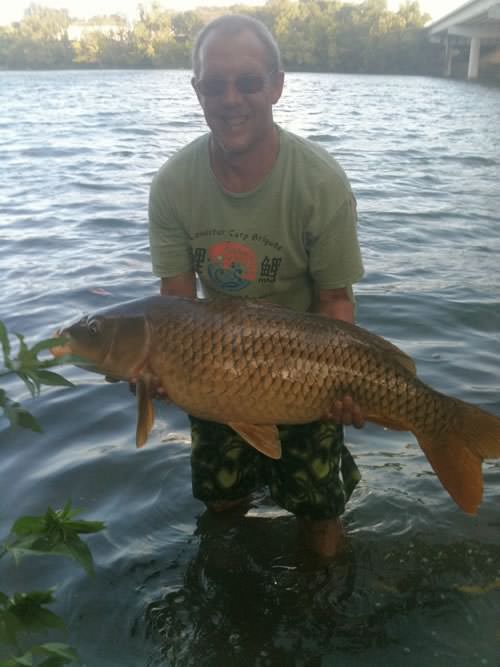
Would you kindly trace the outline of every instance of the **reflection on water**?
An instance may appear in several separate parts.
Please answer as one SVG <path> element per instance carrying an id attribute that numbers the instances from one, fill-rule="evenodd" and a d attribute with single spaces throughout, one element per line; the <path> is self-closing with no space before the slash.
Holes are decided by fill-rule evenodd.
<path id="1" fill-rule="evenodd" d="M 186 563 L 182 582 L 149 604 L 146 614 L 148 634 L 158 645 L 157 654 L 149 665 L 199 666 L 240 666 L 309 665 L 359 664 L 363 657 L 371 655 L 370 662 L 380 657 L 380 664 L 423 664 L 418 660 L 434 660 L 434 664 L 471 664 L 472 657 L 480 664 L 493 664 L 499 648 L 500 619 L 494 614 L 494 603 L 500 592 L 500 547 L 465 541 L 451 544 L 438 542 L 430 544 L 418 534 L 396 541 L 390 538 L 359 540 L 353 536 L 347 549 L 335 563 L 321 563 L 297 552 L 294 540 L 293 520 L 288 517 L 229 519 L 204 514 L 198 522 L 199 547 L 193 558 Z M 475 600 L 480 600 L 480 615 L 489 611 L 480 629 L 475 626 Z M 470 651 L 471 638 L 475 643 L 475 652 Z M 450 621 L 455 625 L 450 639 Z"/>
<path id="2" fill-rule="evenodd" d="M 152 631 L 161 641 L 161 660 L 181 665 L 253 664 L 260 665 L 285 664 L 293 653 L 308 655 L 307 637 L 315 637 L 311 656 L 321 656 L 324 640 L 334 631 L 337 604 L 351 595 L 355 576 L 353 556 L 349 552 L 335 564 L 321 567 L 296 554 L 294 521 L 288 517 L 251 517 L 237 521 L 211 516 L 206 512 L 198 523 L 199 549 L 185 569 L 183 585 L 150 605 L 146 615 Z M 320 624 L 326 610 L 328 614 L 328 623 Z"/>
<path id="3" fill-rule="evenodd" d="M 157 423 L 145 449 L 134 449 L 135 401 L 124 383 L 111 386 L 95 375 L 70 367 L 64 374 L 78 386 L 72 390 L 48 388 L 33 402 L 18 382 L 7 383 L 7 392 L 33 412 L 44 428 L 43 435 L 11 430 L 0 419 L 0 536 L 4 536 L 16 516 L 62 506 L 69 497 L 86 518 L 106 521 L 107 531 L 88 539 L 96 561 L 96 578 L 88 579 L 71 563 L 37 559 L 18 569 L 4 559 L 0 562 L 0 587 L 4 590 L 39 589 L 57 585 L 57 609 L 70 623 L 68 642 L 76 646 L 88 667 L 265 666 L 500 667 L 500 463 L 486 462 L 484 503 L 477 517 L 467 517 L 454 506 L 410 434 L 387 431 L 371 425 L 360 431 L 347 429 L 347 441 L 364 476 L 346 510 L 350 548 L 338 562 L 328 565 L 314 562 L 296 548 L 294 519 L 259 495 L 248 517 L 210 517 L 191 495 L 188 424 L 185 415 L 171 406 L 157 405 Z M 392 340 L 415 358 L 420 377 L 435 387 L 500 415 L 500 114 L 500 90 L 459 82 L 410 77 L 380 77 L 291 73 L 275 116 L 284 127 L 310 137 L 336 155 L 350 177 L 358 200 L 360 237 L 367 273 L 356 291 L 360 324 Z M 29 342 L 49 336 L 62 324 L 101 307 L 158 292 L 157 280 L 151 276 L 146 224 L 148 189 L 154 171 L 178 148 L 204 131 L 204 121 L 190 86 L 190 72 L 0 72 L 2 171 L 0 182 L 0 316 L 10 330 L 25 333 Z"/>

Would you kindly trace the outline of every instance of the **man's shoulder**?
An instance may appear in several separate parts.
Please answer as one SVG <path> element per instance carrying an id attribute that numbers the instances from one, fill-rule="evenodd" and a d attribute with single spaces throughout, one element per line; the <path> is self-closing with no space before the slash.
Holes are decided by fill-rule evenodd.
<path id="1" fill-rule="evenodd" d="M 172 154 L 156 172 L 154 180 L 165 181 L 178 175 L 181 179 L 185 178 L 187 172 L 193 169 L 194 165 L 198 163 L 207 149 L 209 134 L 204 134 L 190 142 Z"/>
<path id="2" fill-rule="evenodd" d="M 309 178 L 318 183 L 327 183 L 336 182 L 340 185 L 350 187 L 348 179 L 344 170 L 335 157 L 324 147 L 313 141 L 281 128 L 280 129 L 281 134 L 291 160 L 292 160 L 303 173 L 305 178 Z"/>

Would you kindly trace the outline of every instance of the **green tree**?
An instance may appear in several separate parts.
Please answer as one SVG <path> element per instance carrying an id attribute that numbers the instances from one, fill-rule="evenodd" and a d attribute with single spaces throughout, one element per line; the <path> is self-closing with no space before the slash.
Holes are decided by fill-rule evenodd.
<path id="1" fill-rule="evenodd" d="M 81 39 L 73 43 L 73 62 L 79 65 L 90 65 L 94 66 L 99 64 L 100 52 L 102 47 L 101 38 L 101 34 L 95 31 L 91 31 L 83 34 Z"/>
<path id="2" fill-rule="evenodd" d="M 0 67 L 7 68 L 11 59 L 11 53 L 14 47 L 15 39 L 15 34 L 13 28 L 9 27 L 0 26 Z"/>
<path id="3" fill-rule="evenodd" d="M 71 65 L 72 51 L 67 38 L 67 29 L 70 23 L 70 19 L 67 10 L 54 10 L 33 3 L 26 9 L 22 20 L 11 28 L 7 48 L 3 48 L 4 65 L 8 67 L 33 68 L 51 68 Z"/>
<path id="4" fill-rule="evenodd" d="M 172 28 L 176 38 L 178 41 L 182 40 L 192 43 L 198 33 L 204 25 L 202 20 L 196 11 L 185 11 L 173 15 L 172 20 Z"/>
<path id="5" fill-rule="evenodd" d="M 395 12 L 388 10 L 386 0 L 368 0 L 358 3 L 335 0 L 269 0 L 263 6 L 234 5 L 227 7 L 208 7 L 182 12 L 167 11 L 155 0 L 149 5 L 138 5 L 138 19 L 129 27 L 120 15 L 94 17 L 91 21 L 94 26 L 112 24 L 116 29 L 108 36 L 101 31 L 86 32 L 78 42 L 68 43 L 65 36 L 69 18 L 64 10 L 51 10 L 38 5 L 31 5 L 20 23 L 0 32 L 0 66 L 21 68 L 82 66 L 107 67 L 188 67 L 190 62 L 190 54 L 196 34 L 206 22 L 226 12 L 246 13 L 262 20 L 276 37 L 287 69 L 390 73 L 438 73 L 437 48 L 428 43 L 423 28 L 429 17 L 421 12 L 418 1 L 408 0 Z"/>
<path id="6" fill-rule="evenodd" d="M 158 52 L 174 40 L 171 19 L 171 13 L 162 9 L 159 3 L 154 2 L 148 7 L 139 4 L 139 20 L 134 24 L 131 37 L 132 45 L 132 51 L 138 65 L 142 64 L 151 66 Z"/>
<path id="7" fill-rule="evenodd" d="M 19 25 L 20 33 L 31 39 L 39 41 L 47 41 L 60 40 L 67 36 L 67 29 L 71 21 L 67 9 L 52 9 L 36 4 L 32 4 L 25 10 L 23 18 Z"/>
<path id="8" fill-rule="evenodd" d="M 405 29 L 415 28 L 422 28 L 431 20 L 431 16 L 426 13 L 422 13 L 418 2 L 416 1 L 407 0 L 404 4 L 400 5 L 397 15 L 403 19 Z"/>

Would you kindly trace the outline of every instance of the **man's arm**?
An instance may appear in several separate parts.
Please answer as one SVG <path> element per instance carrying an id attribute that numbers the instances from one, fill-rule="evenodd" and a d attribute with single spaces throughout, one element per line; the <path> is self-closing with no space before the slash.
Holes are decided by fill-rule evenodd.
<path id="1" fill-rule="evenodd" d="M 338 289 L 327 289 L 319 290 L 315 312 L 331 318 L 345 321 L 354 325 L 354 307 L 349 290 L 345 288 Z M 343 425 L 352 425 L 358 428 L 363 428 L 365 421 L 360 406 L 354 402 L 351 396 L 346 396 L 341 400 L 336 401 L 329 412 L 325 417 Z"/>
<path id="2" fill-rule="evenodd" d="M 349 291 L 345 288 L 337 289 L 320 289 L 317 298 L 317 304 L 314 310 L 318 313 L 334 319 L 342 320 L 354 324 L 354 305 L 350 297 Z"/>
<path id="3" fill-rule="evenodd" d="M 165 278 L 161 278 L 160 295 L 165 296 L 196 297 L 196 285 L 194 272 L 185 272 L 172 277 Z"/>

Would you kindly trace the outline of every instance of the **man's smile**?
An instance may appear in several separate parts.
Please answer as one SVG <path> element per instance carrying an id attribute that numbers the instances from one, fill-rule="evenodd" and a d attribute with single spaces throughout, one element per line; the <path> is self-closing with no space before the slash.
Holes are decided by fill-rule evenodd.
<path id="1" fill-rule="evenodd" d="M 248 115 L 240 115 L 236 116 L 223 116 L 218 118 L 223 124 L 231 129 L 238 128 L 242 126 L 246 123 L 248 119 Z"/>

